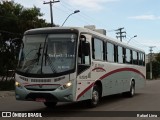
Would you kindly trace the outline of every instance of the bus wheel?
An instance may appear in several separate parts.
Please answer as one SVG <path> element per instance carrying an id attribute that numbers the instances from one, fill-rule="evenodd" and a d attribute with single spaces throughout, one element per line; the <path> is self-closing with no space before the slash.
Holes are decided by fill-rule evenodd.
<path id="1" fill-rule="evenodd" d="M 57 102 L 44 102 L 44 105 L 49 108 L 54 108 L 57 104 Z"/>
<path id="2" fill-rule="evenodd" d="M 124 94 L 128 97 L 133 97 L 135 94 L 135 86 L 134 81 L 131 82 L 130 91 L 129 91 Z"/>
<path id="3" fill-rule="evenodd" d="M 92 98 L 89 100 L 88 101 L 89 107 L 96 107 L 98 105 L 100 98 L 100 93 L 99 89 L 97 85 L 96 84 L 93 88 L 92 94 Z"/>

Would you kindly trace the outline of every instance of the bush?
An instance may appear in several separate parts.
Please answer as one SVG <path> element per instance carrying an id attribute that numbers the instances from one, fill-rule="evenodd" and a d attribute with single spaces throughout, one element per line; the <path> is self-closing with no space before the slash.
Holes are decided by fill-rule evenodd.
<path id="1" fill-rule="evenodd" d="M 160 75 L 160 63 L 156 61 L 152 61 L 152 75 L 153 79 L 157 79 Z M 150 63 L 147 63 L 146 68 L 146 78 L 149 79 L 150 77 Z"/>
<path id="2" fill-rule="evenodd" d="M 13 80 L 9 80 L 11 81 L 0 81 L 0 91 L 13 90 L 15 89 L 15 85 L 14 87 L 15 81 Z"/>

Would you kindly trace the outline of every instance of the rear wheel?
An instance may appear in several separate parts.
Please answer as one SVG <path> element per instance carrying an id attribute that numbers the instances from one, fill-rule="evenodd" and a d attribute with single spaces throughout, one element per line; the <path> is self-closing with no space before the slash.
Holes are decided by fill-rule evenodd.
<path id="1" fill-rule="evenodd" d="M 57 102 L 44 102 L 44 105 L 49 108 L 54 108 L 57 104 Z"/>
<path id="2" fill-rule="evenodd" d="M 98 104 L 100 100 L 100 90 L 96 84 L 93 88 L 92 94 L 92 98 L 89 100 L 88 101 L 89 107 L 96 107 Z"/>
<path id="3" fill-rule="evenodd" d="M 133 97 L 135 94 L 135 85 L 134 81 L 132 81 L 130 87 L 130 91 L 126 92 L 125 95 L 125 96 L 129 97 Z"/>

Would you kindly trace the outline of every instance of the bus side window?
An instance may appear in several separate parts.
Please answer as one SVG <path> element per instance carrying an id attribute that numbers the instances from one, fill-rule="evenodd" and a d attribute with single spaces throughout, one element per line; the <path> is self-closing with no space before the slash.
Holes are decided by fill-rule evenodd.
<path id="1" fill-rule="evenodd" d="M 139 55 L 139 65 L 143 66 L 144 64 L 144 54 L 140 52 Z"/>
<path id="2" fill-rule="evenodd" d="M 121 50 L 123 50 L 121 46 L 118 46 L 118 61 L 119 63 L 123 63 L 123 51 Z"/>
<path id="3" fill-rule="evenodd" d="M 130 49 L 126 49 L 126 63 L 129 64 L 131 63 L 131 54 Z"/>
<path id="4" fill-rule="evenodd" d="M 114 52 L 114 45 L 113 44 L 108 42 L 107 45 L 107 61 L 110 62 L 114 62 L 115 58 L 114 60 L 115 55 Z"/>
<path id="5" fill-rule="evenodd" d="M 86 40 L 85 36 L 83 35 L 81 36 L 84 37 L 80 39 L 78 50 L 78 61 L 77 59 L 78 65 L 78 74 L 79 74 L 83 71 L 89 68 L 91 63 L 90 60 L 90 45 Z"/>
<path id="6" fill-rule="evenodd" d="M 133 64 L 136 65 L 138 64 L 138 59 L 137 52 L 133 51 Z"/>
<path id="7" fill-rule="evenodd" d="M 102 61 L 105 60 L 104 49 L 104 42 L 102 40 L 95 38 L 93 38 L 92 41 L 92 58 L 96 60 Z"/>

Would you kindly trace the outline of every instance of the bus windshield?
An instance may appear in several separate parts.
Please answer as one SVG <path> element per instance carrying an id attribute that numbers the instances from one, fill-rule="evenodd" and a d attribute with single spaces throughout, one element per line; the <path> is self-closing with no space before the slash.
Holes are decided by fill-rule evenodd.
<path id="1" fill-rule="evenodd" d="M 47 34 L 29 35 L 25 35 L 23 39 L 24 44 L 23 47 L 20 52 L 19 58 L 19 62 L 18 66 L 17 71 L 25 73 L 34 74 L 49 74 L 65 72 L 71 70 L 73 70 L 75 67 L 75 60 L 77 37 L 77 35 L 73 33 L 74 34 L 71 33 L 67 34 Z"/>

